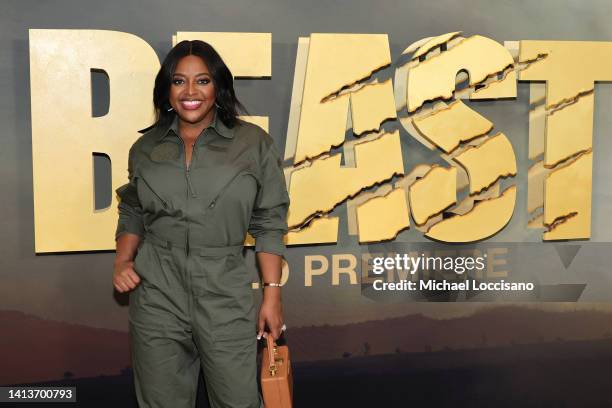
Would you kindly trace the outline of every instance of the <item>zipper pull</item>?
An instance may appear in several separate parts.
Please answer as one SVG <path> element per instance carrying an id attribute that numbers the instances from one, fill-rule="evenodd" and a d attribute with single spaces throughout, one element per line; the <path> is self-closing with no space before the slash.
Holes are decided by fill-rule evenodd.
<path id="1" fill-rule="evenodd" d="M 186 168 L 186 176 L 188 185 L 188 189 L 190 190 L 192 198 L 197 198 L 197 194 L 191 181 L 190 172 L 191 164 L 192 166 L 195 156 L 195 142 L 191 144 L 192 148 L 192 155 L 190 164 Z"/>
<path id="2" fill-rule="evenodd" d="M 197 195 L 192 184 L 190 174 L 190 170 L 188 167 L 186 171 L 186 176 L 188 184 L 189 189 L 191 192 L 192 197 L 196 199 Z"/>

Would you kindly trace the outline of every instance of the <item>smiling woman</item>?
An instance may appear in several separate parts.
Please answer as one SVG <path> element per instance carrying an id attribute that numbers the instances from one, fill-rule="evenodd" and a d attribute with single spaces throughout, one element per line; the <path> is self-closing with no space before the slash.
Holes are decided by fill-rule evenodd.
<path id="1" fill-rule="evenodd" d="M 202 59 L 196 56 L 190 55 L 181 59 L 178 64 L 172 78 L 172 86 L 170 92 L 170 104 L 183 120 L 193 123 L 201 122 L 210 123 L 214 114 L 213 106 L 215 102 L 215 89 L 210 72 Z"/>
<path id="2" fill-rule="evenodd" d="M 116 190 L 120 198 L 116 256 L 113 283 L 119 292 L 130 291 L 129 327 L 137 398 L 141 408 L 157 406 L 194 407 L 200 365 L 203 370 L 211 405 L 217 407 L 263 407 L 256 380 L 256 336 L 269 335 L 277 340 L 283 327 L 280 287 L 282 259 L 285 249 L 283 237 L 287 230 L 286 218 L 289 200 L 278 153 L 270 136 L 260 128 L 237 118 L 237 109 L 243 109 L 234 93 L 232 75 L 214 49 L 202 41 L 183 41 L 175 46 L 166 57 L 156 78 L 154 96 L 157 118 L 155 125 L 134 143 L 130 150 L 128 167 L 129 183 Z M 255 238 L 257 258 L 263 282 L 263 301 L 256 320 L 251 280 L 241 252 L 247 232 Z"/>
<path id="3" fill-rule="evenodd" d="M 212 105 L 208 105 L 209 109 L 214 105 L 221 120 L 232 128 L 237 122 L 238 111 L 245 111 L 243 106 L 236 97 L 233 86 L 233 77 L 228 68 L 213 47 L 203 41 L 182 41 L 171 50 L 164 61 L 156 78 L 153 101 L 157 114 L 157 123 L 168 126 L 175 117 L 174 111 L 177 107 L 171 103 L 173 94 L 186 89 L 185 85 L 189 85 L 187 75 L 190 75 L 192 80 L 198 80 L 198 89 L 204 93 L 204 89 L 212 88 Z M 206 85 L 206 79 L 210 82 Z"/>
<path id="4" fill-rule="evenodd" d="M 186 161 L 188 167 L 191 160 L 191 148 L 204 127 L 208 126 L 213 120 L 215 113 L 215 87 L 211 75 L 205 62 L 199 56 L 189 55 L 179 60 L 172 78 L 172 84 L 170 88 L 169 103 L 180 119 L 181 136 L 186 143 Z"/>

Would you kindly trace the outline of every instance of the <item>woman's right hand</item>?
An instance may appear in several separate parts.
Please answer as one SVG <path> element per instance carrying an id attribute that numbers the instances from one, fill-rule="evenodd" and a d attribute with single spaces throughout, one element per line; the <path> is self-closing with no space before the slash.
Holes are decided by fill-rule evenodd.
<path id="1" fill-rule="evenodd" d="M 127 232 L 118 236 L 116 240 L 116 256 L 114 261 L 113 284 L 117 291 L 123 293 L 134 289 L 140 283 L 141 279 L 135 271 L 133 259 L 134 259 L 141 241 L 141 236 Z"/>
<path id="2" fill-rule="evenodd" d="M 137 273 L 135 272 L 134 267 L 134 261 L 116 261 L 114 265 L 113 280 L 113 284 L 116 290 L 121 293 L 127 292 L 132 290 L 137 287 L 141 280 Z"/>

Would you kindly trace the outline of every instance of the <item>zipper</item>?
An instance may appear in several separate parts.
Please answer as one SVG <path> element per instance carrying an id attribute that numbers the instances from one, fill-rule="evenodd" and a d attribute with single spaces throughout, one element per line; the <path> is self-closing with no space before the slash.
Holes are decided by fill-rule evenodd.
<path id="1" fill-rule="evenodd" d="M 184 167 L 187 186 L 186 197 L 185 205 L 188 206 L 189 200 L 189 195 L 191 187 L 191 183 L 189 173 L 189 168 L 186 163 L 186 147 L 184 142 L 182 138 L 177 135 L 183 146 L 184 157 L 181 160 Z M 188 256 L 189 254 L 189 223 L 186 219 L 185 238 L 185 255 Z M 186 207 L 186 212 L 188 212 L 187 209 Z"/>
<path id="2" fill-rule="evenodd" d="M 256 176 L 252 172 L 248 171 L 240 170 L 237 174 L 232 177 L 228 183 L 226 183 L 209 204 L 207 207 L 209 210 L 214 208 L 216 204 L 217 201 L 234 181 L 236 179 L 240 176 L 249 174 L 253 176 L 256 180 L 258 185 L 259 185 L 259 181 Z"/>
<path id="3" fill-rule="evenodd" d="M 183 138 L 177 135 L 181 142 L 182 143 L 185 157 L 182 160 L 184 167 L 186 179 L 187 186 L 186 199 L 186 211 L 188 214 L 189 197 L 190 193 L 193 198 L 197 198 L 197 194 L 195 190 L 191 181 L 190 168 L 193 164 L 196 155 L 195 152 L 195 146 L 201 134 L 205 132 L 205 128 L 196 138 L 192 144 L 192 155 L 191 160 L 188 167 L 186 160 L 186 146 Z M 189 246 L 189 222 L 190 221 L 186 220 L 185 239 L 185 248 L 186 256 L 189 256 L 190 249 Z"/>
<path id="4" fill-rule="evenodd" d="M 191 179 L 190 172 L 190 168 L 194 161 L 196 156 L 196 151 L 195 146 L 197 141 L 196 137 L 196 142 L 192 143 L 192 155 L 190 163 L 188 167 L 185 163 L 186 176 L 188 187 L 190 193 L 193 198 L 197 198 L 197 193 L 194 188 Z"/>
<path id="5" fill-rule="evenodd" d="M 166 201 L 160 197 L 150 185 L 145 178 L 141 175 L 139 176 L 138 176 L 145 184 L 148 188 L 157 198 L 162 204 L 164 208 L 168 208 L 168 205 Z"/>
<path id="6" fill-rule="evenodd" d="M 197 193 L 196 193 L 191 181 L 190 172 L 190 170 L 187 166 L 186 171 L 186 177 L 188 185 L 189 192 L 191 192 L 191 196 L 194 198 L 198 197 L 197 196 Z"/>

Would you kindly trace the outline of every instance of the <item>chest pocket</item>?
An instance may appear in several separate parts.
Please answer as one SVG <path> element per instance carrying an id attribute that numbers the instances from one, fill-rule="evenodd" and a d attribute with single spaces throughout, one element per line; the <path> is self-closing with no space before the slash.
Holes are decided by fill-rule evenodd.
<path id="1" fill-rule="evenodd" d="M 212 199 L 208 204 L 208 208 L 212 209 L 220 203 L 239 203 L 243 206 L 249 204 L 253 204 L 260 186 L 260 181 L 258 176 L 251 170 L 247 169 L 243 169 L 238 172 L 224 185 L 215 193 Z"/>
<path id="2" fill-rule="evenodd" d="M 138 195 L 142 208 L 147 212 L 154 213 L 170 209 L 170 205 L 168 200 L 165 196 L 164 191 L 156 184 L 151 184 L 149 177 L 145 177 L 141 171 L 138 171 L 134 176 L 134 178 Z"/>
<path id="3" fill-rule="evenodd" d="M 161 209 L 167 209 L 168 205 L 167 201 L 162 198 L 151 186 L 143 177 L 139 176 L 134 176 L 137 188 L 139 200 L 143 209 L 148 212 L 156 212 Z"/>

